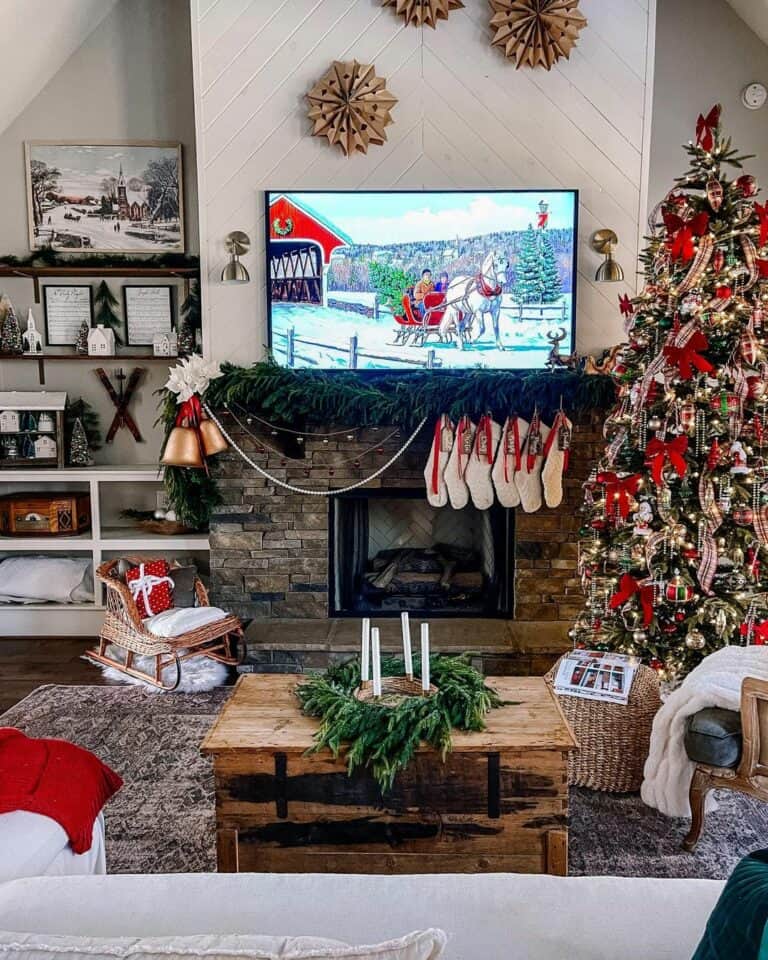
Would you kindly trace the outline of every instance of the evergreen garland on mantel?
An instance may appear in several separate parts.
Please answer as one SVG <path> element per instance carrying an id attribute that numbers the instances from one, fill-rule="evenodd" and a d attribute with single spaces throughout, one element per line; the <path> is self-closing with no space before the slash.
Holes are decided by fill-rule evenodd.
<path id="1" fill-rule="evenodd" d="M 512 411 L 528 417 L 536 406 L 544 419 L 551 418 L 561 404 L 571 415 L 610 408 L 615 402 L 615 388 L 611 377 L 566 369 L 531 371 L 488 371 L 484 370 L 397 372 L 369 375 L 356 373 L 287 369 L 270 360 L 247 367 L 225 364 L 222 376 L 211 381 L 204 398 L 212 409 L 222 410 L 227 404 L 238 405 L 275 424 L 299 428 L 315 425 L 396 426 L 409 432 L 423 419 L 447 413 L 455 419 L 464 414 L 476 417 L 488 411 L 501 421 Z M 164 471 L 166 490 L 180 521 L 196 529 L 205 528 L 214 509 L 222 502 L 215 479 L 202 471 L 168 466 Z M 166 438 L 174 424 L 177 412 L 176 397 L 163 389 L 159 421 L 165 426 Z"/>
<path id="2" fill-rule="evenodd" d="M 368 768 L 384 794 L 391 789 L 396 776 L 407 766 L 422 741 L 439 751 L 443 760 L 452 747 L 452 730 L 481 731 L 486 728 L 484 719 L 490 710 L 504 705 L 498 695 L 485 685 L 482 675 L 469 664 L 468 658 L 433 655 L 430 659 L 430 678 L 438 690 L 434 695 L 405 697 L 394 705 L 387 706 L 372 700 L 359 701 L 354 694 L 360 683 L 360 667 L 358 659 L 332 666 L 322 675 L 309 678 L 295 690 L 305 715 L 321 718 L 312 753 L 329 748 L 335 757 L 344 755 L 350 775 L 359 767 Z M 402 677 L 405 673 L 403 659 L 387 658 L 381 664 L 383 677 Z M 414 677 L 421 677 L 421 657 L 414 657 Z"/>

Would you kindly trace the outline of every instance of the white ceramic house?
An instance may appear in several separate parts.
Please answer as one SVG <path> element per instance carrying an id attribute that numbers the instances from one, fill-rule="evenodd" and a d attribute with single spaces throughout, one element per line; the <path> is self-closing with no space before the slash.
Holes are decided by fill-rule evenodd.
<path id="1" fill-rule="evenodd" d="M 89 331 L 88 338 L 88 354 L 91 356 L 113 356 L 115 353 L 115 338 L 114 331 L 110 328 L 103 325 L 99 325 Z"/>
<path id="2" fill-rule="evenodd" d="M 43 350 L 42 338 L 41 334 L 37 331 L 33 312 L 31 308 L 28 310 L 27 327 L 22 335 L 23 349 L 25 354 L 42 354 Z"/>
<path id="3" fill-rule="evenodd" d="M 157 333 L 153 339 L 153 354 L 156 356 L 178 356 L 178 340 L 176 331 Z"/>
<path id="4" fill-rule="evenodd" d="M 0 433 L 14 433 L 19 431 L 20 427 L 20 413 L 16 410 L 2 410 L 0 413 Z"/>
<path id="5" fill-rule="evenodd" d="M 53 437 L 47 435 L 38 437 L 34 445 L 35 459 L 55 459 L 57 456 L 57 445 Z"/>

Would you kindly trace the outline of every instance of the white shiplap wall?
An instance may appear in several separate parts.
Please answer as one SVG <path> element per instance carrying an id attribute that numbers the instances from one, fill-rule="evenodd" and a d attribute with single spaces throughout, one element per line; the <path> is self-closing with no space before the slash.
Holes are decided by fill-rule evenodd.
<path id="1" fill-rule="evenodd" d="M 408 27 L 378 0 L 191 0 L 198 136 L 199 187 L 207 344 L 211 357 L 245 363 L 261 358 L 266 337 L 265 310 L 263 188 L 316 188 L 373 189 L 567 187 L 581 190 L 578 298 L 578 349 L 593 351 L 622 339 L 616 304 L 617 293 L 634 289 L 635 263 L 644 219 L 651 94 L 655 0 L 582 0 L 580 7 L 590 21 L 569 61 L 561 61 L 552 71 L 517 69 L 489 45 L 488 0 L 470 0 L 434 30 Z M 349 159 L 309 132 L 304 93 L 335 58 L 373 62 L 398 100 L 387 145 Z M 617 257 L 626 271 L 627 285 L 595 284 L 592 279 L 598 260 L 586 244 L 593 230 L 608 226 L 620 235 Z M 218 279 L 226 257 L 223 239 L 233 228 L 247 231 L 254 243 L 244 260 L 253 280 L 250 285 L 222 286 Z"/>

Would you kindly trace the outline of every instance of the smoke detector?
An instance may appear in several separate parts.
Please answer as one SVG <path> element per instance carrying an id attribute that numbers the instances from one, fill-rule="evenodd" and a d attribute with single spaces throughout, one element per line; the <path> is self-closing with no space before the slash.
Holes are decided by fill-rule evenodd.
<path id="1" fill-rule="evenodd" d="M 753 110 L 761 108 L 765 103 L 768 98 L 768 91 L 765 85 L 759 82 L 753 82 L 744 87 L 742 91 L 741 97 L 743 105 L 747 108 Z"/>

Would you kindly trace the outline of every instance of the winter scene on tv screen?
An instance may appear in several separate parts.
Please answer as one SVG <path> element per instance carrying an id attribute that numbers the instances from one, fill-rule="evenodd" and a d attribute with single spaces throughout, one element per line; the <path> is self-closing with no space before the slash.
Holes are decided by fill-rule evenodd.
<path id="1" fill-rule="evenodd" d="M 563 354 L 573 352 L 573 308 L 576 193 L 571 191 L 486 192 L 275 192 L 267 195 L 269 225 L 268 262 L 272 352 L 278 363 L 294 368 L 378 370 L 454 369 L 458 368 L 529 369 L 543 366 L 555 341 Z"/>

